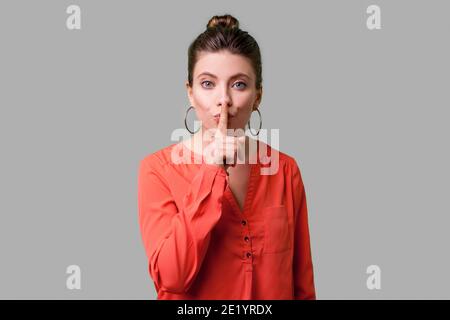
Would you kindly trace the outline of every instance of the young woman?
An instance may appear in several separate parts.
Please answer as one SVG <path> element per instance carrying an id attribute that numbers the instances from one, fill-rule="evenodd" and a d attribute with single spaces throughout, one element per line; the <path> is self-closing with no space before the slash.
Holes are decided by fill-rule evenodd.
<path id="1" fill-rule="evenodd" d="M 194 110 L 201 123 L 201 130 L 194 133 L 188 127 L 185 119 L 186 128 L 193 133 L 190 139 L 169 146 L 147 156 L 140 162 L 138 188 L 139 223 L 143 242 L 148 259 L 149 272 L 157 291 L 158 299 L 316 299 L 310 244 L 306 196 L 300 170 L 295 159 L 263 142 L 242 134 L 247 123 L 253 135 L 249 120 L 253 112 L 258 112 L 261 130 L 262 118 L 258 109 L 262 95 L 262 70 L 259 46 L 252 36 L 240 29 L 238 21 L 230 15 L 211 17 L 205 31 L 197 37 L 189 47 L 187 91 L 191 105 L 187 111 Z M 183 161 L 179 161 L 180 149 Z"/>

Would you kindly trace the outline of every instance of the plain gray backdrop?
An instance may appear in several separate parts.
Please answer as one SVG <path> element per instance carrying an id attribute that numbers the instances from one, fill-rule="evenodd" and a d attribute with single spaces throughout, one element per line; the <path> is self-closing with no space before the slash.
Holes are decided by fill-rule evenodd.
<path id="1" fill-rule="evenodd" d="M 156 297 L 139 231 L 137 204 L 137 177 L 139 161 L 147 155 L 171 144 L 170 135 L 174 129 L 183 127 L 184 114 L 189 105 L 184 85 L 187 75 L 187 48 L 196 36 L 203 31 L 211 16 L 230 13 L 240 21 L 240 27 L 256 38 L 262 51 L 264 92 L 261 107 L 264 129 L 280 128 L 280 150 L 292 156 L 298 161 L 306 187 L 317 299 L 449 299 L 450 260 L 448 255 L 449 233 L 449 87 L 449 1 L 151 1 L 37 1 L 1 0 L 0 5 L 0 119 L 1 162 L 0 171 L 0 299 L 152 299 Z M 82 290 L 67 290 L 66 285 L 66 267 L 73 264 L 81 266 Z M 73 3 L 81 7 L 81 30 L 68 30 L 66 8 Z M 371 3 L 381 7 L 381 30 L 368 30 L 366 9 Z M 381 268 L 381 290 L 368 290 L 366 268 L 373 263 Z"/>

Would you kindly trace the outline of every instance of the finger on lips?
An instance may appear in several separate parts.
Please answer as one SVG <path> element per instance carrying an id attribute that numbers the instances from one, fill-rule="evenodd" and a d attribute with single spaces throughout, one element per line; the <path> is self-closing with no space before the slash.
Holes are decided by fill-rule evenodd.
<path id="1" fill-rule="evenodd" d="M 227 108 L 224 106 L 222 106 L 219 120 L 218 127 L 219 131 L 224 135 L 226 135 L 228 118 Z"/>

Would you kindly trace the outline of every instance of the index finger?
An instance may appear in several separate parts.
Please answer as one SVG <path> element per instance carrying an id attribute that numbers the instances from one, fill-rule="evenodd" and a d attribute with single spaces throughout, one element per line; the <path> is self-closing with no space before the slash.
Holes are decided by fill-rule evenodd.
<path id="1" fill-rule="evenodd" d="M 224 106 L 222 106 L 218 125 L 218 129 L 225 137 L 227 133 L 227 127 L 228 117 L 227 108 Z"/>

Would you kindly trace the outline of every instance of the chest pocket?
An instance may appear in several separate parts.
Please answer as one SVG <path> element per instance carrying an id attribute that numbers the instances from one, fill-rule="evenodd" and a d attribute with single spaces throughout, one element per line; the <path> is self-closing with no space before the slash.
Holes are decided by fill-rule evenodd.
<path id="1" fill-rule="evenodd" d="M 290 232 L 287 209 L 284 205 L 280 206 L 275 206 L 267 207 L 263 209 L 264 221 L 264 253 L 277 253 L 286 251 L 291 249 L 291 240 Z"/>

